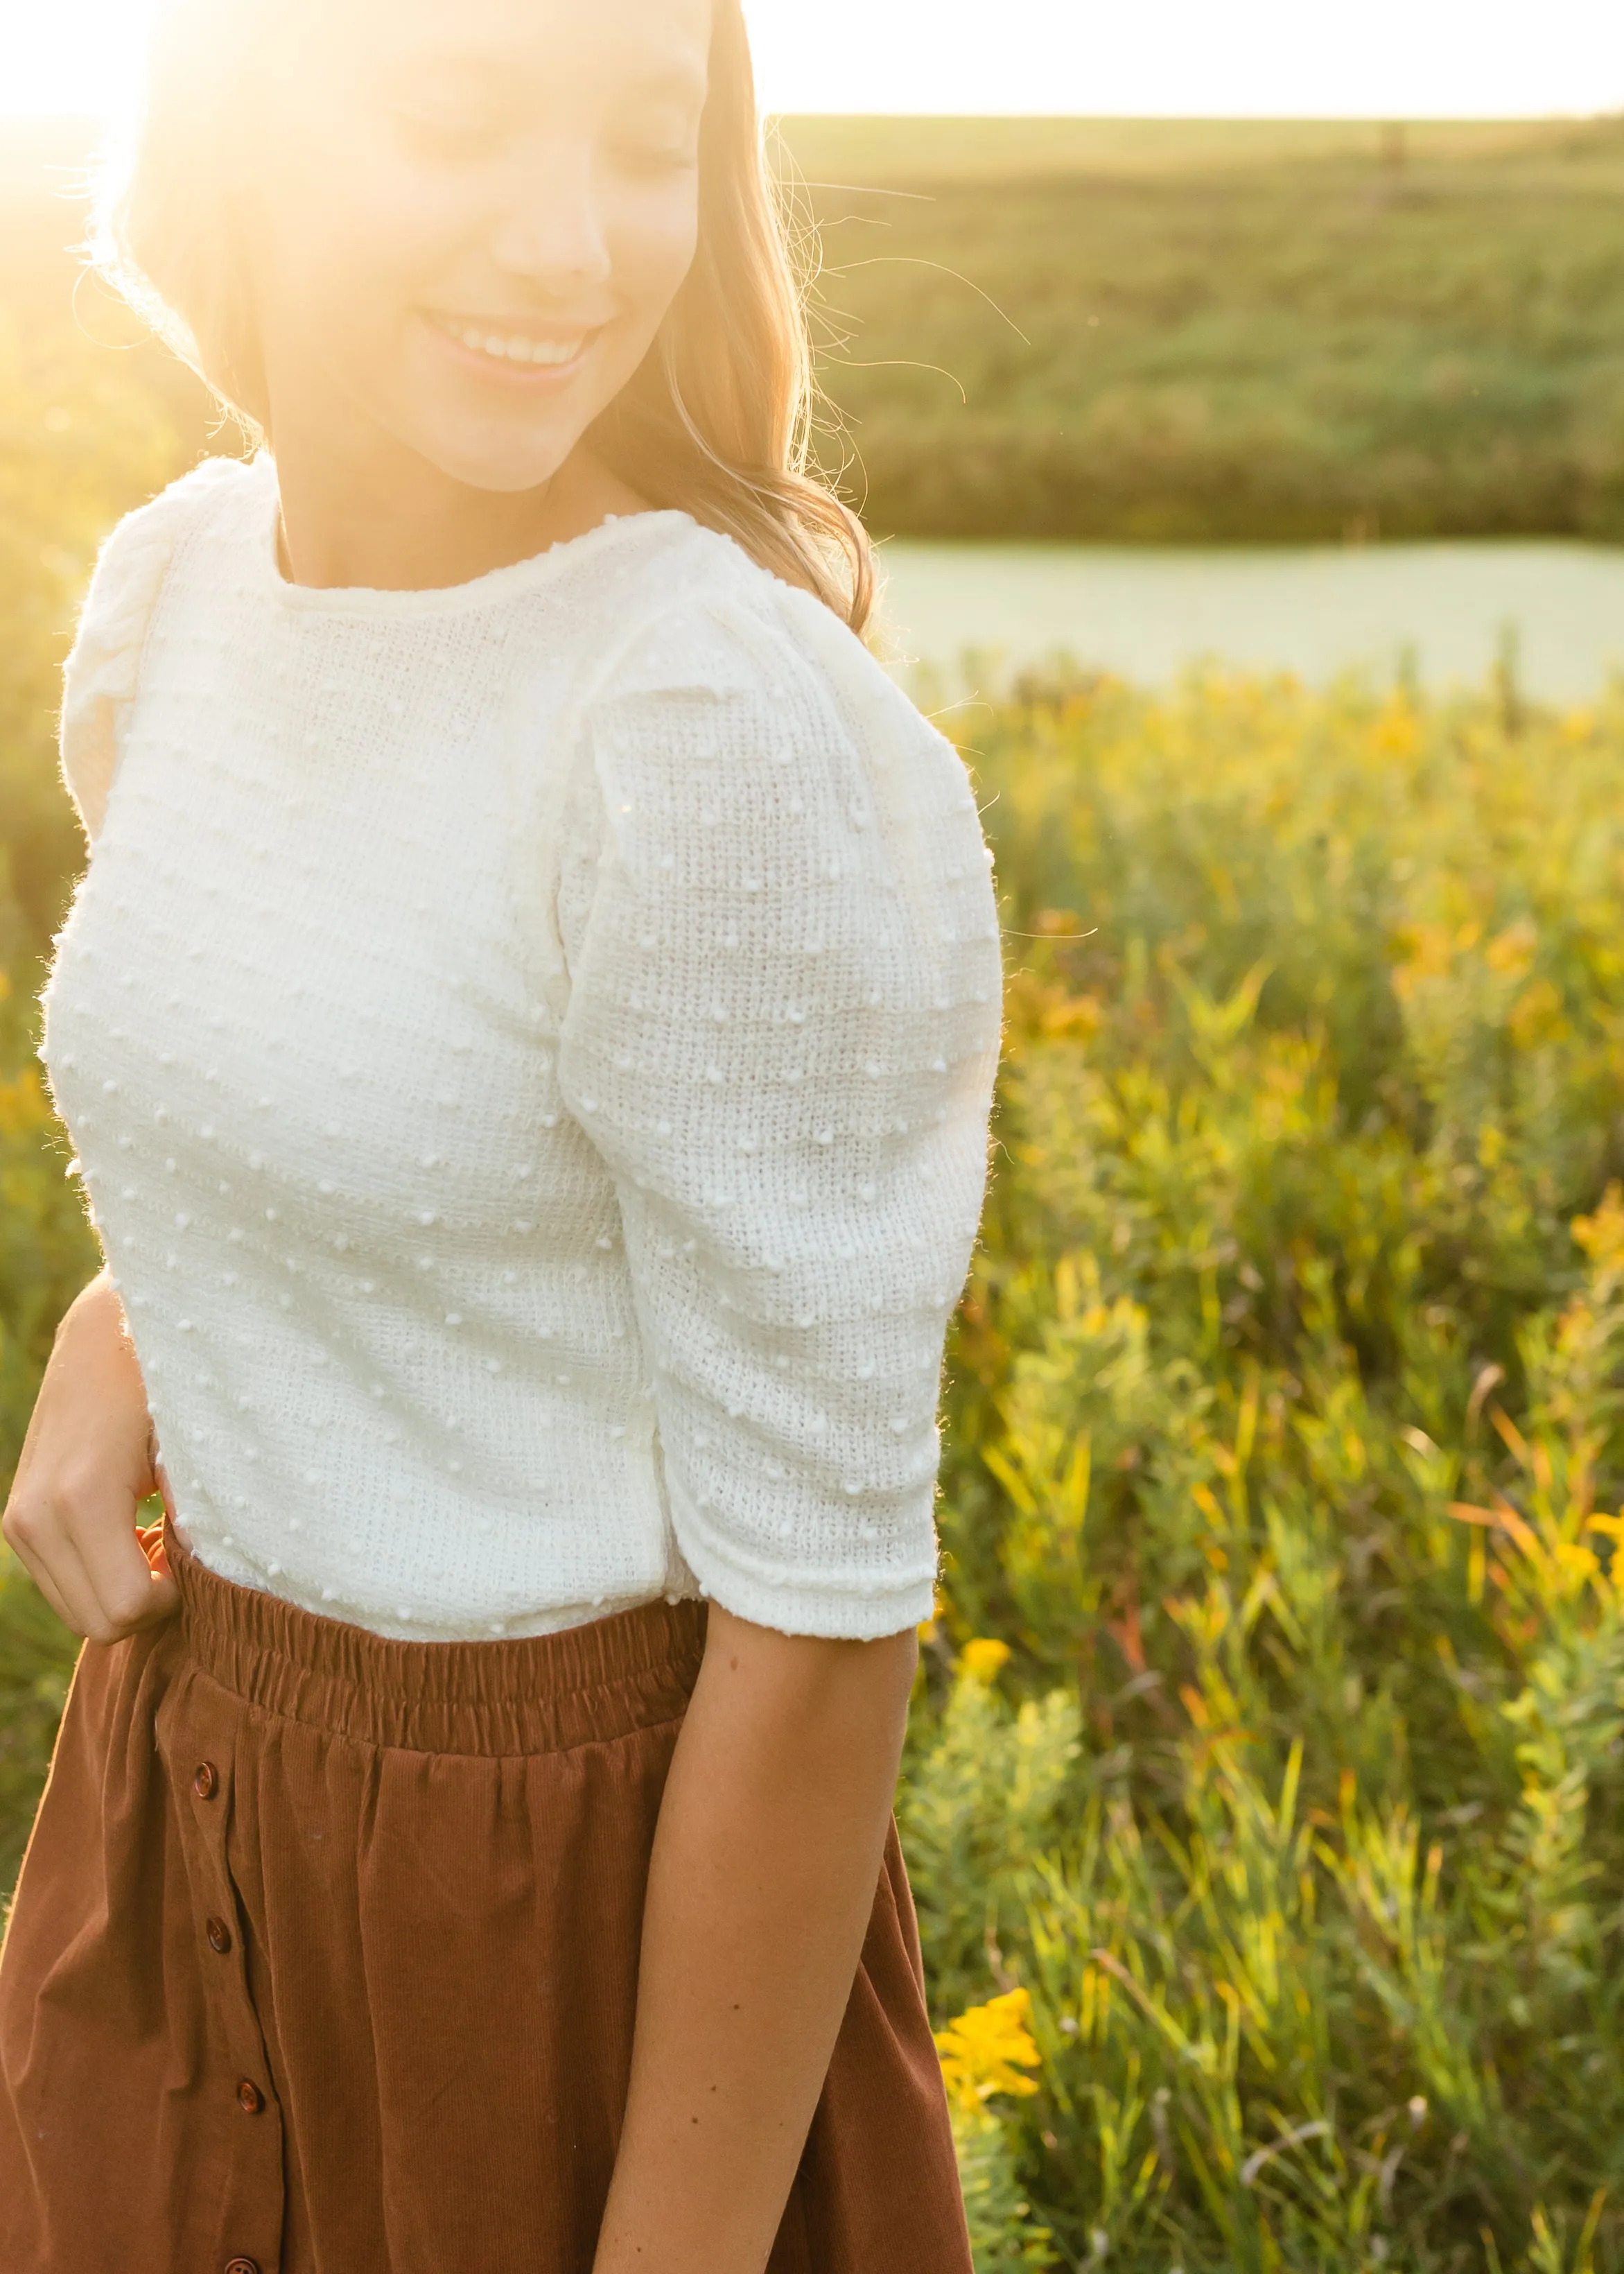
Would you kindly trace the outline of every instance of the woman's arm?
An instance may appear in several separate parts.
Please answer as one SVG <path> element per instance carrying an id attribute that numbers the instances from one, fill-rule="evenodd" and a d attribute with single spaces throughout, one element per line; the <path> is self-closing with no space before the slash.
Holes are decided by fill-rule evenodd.
<path id="1" fill-rule="evenodd" d="M 772 2246 L 850 1993 L 872 1909 L 892 1803 L 917 1646 L 913 1630 L 868 1644 L 787 1636 L 733 1616 L 712 1602 L 704 1661 L 674 1755 L 654 1845 L 644 1920 L 633 2064 L 625 2125 L 593 2274 L 761 2274 Z"/>
<path id="2" fill-rule="evenodd" d="M 996 915 L 974 799 L 961 761 L 825 610 L 736 579 L 705 539 L 692 553 L 696 588 L 630 640 L 583 712 L 553 912 L 562 960 L 558 1077 L 562 1103 L 614 1177 L 674 1546 L 711 1602 L 708 1653 L 675 1756 L 652 1855 L 627 2115 L 595 2274 L 762 2274 L 846 2007 L 876 1894 L 921 1621 L 929 1615 L 936 1578 L 936 1406 L 944 1329 L 968 1264 L 984 1186 L 1000 981 Z"/>
<path id="3" fill-rule="evenodd" d="M 78 1296 L 61 1321 L 28 1428 L 0 1529 L 58 1615 L 75 1631 L 104 1645 L 172 1613 L 177 1594 L 159 1549 L 150 1562 L 135 1530 L 139 1502 L 164 1484 L 155 1463 L 145 1388 L 117 1291 L 104 1269 Z"/>

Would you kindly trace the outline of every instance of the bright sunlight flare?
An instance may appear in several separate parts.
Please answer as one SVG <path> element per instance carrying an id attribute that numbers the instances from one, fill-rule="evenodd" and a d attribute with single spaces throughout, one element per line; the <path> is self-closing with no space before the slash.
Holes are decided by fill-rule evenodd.
<path id="1" fill-rule="evenodd" d="M 992 111 L 1179 116 L 1495 116 L 1588 113 L 1624 106 L 1624 15 L 1612 0 L 1545 0 L 1534 42 L 1523 0 L 1369 0 L 1304 9 L 1300 0 L 1235 0 L 1217 10 L 1206 0 L 1147 0 L 1132 11 L 1069 0 L 934 0 L 924 40 L 919 0 L 823 0 L 815 12 L 803 0 L 747 0 L 765 105 L 788 110 L 967 112 Z M 0 111 L 112 113 L 126 101 L 136 77 L 147 0 L 0 0 Z"/>

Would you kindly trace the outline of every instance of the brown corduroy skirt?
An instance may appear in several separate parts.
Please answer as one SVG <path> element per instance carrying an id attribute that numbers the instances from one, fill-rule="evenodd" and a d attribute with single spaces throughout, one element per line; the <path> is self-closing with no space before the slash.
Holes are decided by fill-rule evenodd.
<path id="1" fill-rule="evenodd" d="M 171 1547 L 183 1611 L 169 1626 L 82 1654 L 0 1962 L 0 2269 L 28 2274 L 589 2274 L 625 2105 L 645 1877 L 665 1773 L 703 1652 L 703 1610 L 662 1603 L 558 1635 L 509 1643 L 422 1645 L 387 1641 L 225 1583 Z M 970 2262 L 943 2088 L 927 2020 L 913 1904 L 893 1828 L 856 1979 L 769 2274 L 968 2274 Z"/>

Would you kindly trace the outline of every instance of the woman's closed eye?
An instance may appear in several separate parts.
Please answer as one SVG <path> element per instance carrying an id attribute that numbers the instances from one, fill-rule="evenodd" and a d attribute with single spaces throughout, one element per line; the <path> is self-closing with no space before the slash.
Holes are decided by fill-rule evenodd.
<path id="1" fill-rule="evenodd" d="M 411 154 L 436 162 L 466 164 L 492 157 L 524 123 L 510 108 L 485 102 L 430 99 L 391 103 L 387 111 L 395 131 Z M 602 146 L 614 164 L 628 172 L 656 175 L 692 171 L 699 162 L 697 119 L 667 117 L 630 121 L 612 129 Z"/>
<path id="2" fill-rule="evenodd" d="M 608 147 L 617 162 L 629 171 L 678 172 L 693 169 L 698 163 L 698 120 L 669 117 L 628 122 L 610 136 Z"/>
<path id="3" fill-rule="evenodd" d="M 632 145 L 615 147 L 615 156 L 625 171 L 650 175 L 678 174 L 693 170 L 697 166 L 697 155 L 692 149 L 675 146 Z"/>
<path id="4" fill-rule="evenodd" d="M 627 87 L 605 117 L 603 148 L 628 170 L 680 172 L 698 166 L 701 121 L 706 97 L 704 83 L 685 72 L 658 72 Z"/>

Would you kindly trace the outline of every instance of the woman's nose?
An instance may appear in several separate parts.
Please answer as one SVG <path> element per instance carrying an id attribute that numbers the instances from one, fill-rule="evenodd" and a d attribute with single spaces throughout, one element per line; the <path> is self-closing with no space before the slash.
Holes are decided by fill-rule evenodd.
<path id="1" fill-rule="evenodd" d="M 560 152 L 555 145 L 544 162 L 515 166 L 509 199 L 492 237 L 492 256 L 505 273 L 553 289 L 606 282 L 613 268 L 590 152 Z"/>

